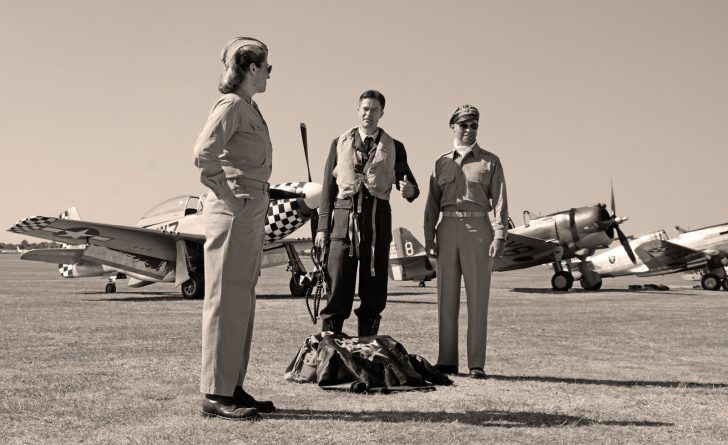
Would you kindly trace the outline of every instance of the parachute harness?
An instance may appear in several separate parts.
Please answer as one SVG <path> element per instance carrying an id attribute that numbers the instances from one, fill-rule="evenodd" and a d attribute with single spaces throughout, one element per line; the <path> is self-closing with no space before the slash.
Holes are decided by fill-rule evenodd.
<path id="1" fill-rule="evenodd" d="M 311 250 L 311 256 L 314 266 L 314 271 L 308 274 L 308 278 L 313 285 L 307 287 L 305 294 L 305 300 L 309 315 L 314 325 L 317 323 L 319 316 L 319 310 L 321 298 L 324 294 L 328 294 L 329 280 L 327 265 L 328 261 L 328 248 L 320 249 L 314 246 Z M 313 293 L 313 308 L 312 310 L 310 299 Z"/>

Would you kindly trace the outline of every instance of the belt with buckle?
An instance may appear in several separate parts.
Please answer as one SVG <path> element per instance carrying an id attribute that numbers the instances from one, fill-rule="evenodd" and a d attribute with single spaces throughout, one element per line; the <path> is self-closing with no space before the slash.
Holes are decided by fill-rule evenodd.
<path id="1" fill-rule="evenodd" d="M 270 185 L 268 182 L 260 181 L 245 177 L 241 176 L 234 177 L 227 177 L 228 182 L 232 182 L 236 185 L 241 186 L 251 187 L 255 189 L 261 190 L 265 192 L 269 191 Z"/>
<path id="2" fill-rule="evenodd" d="M 446 217 L 469 218 L 479 218 L 487 216 L 487 212 L 477 211 L 443 211 L 442 214 Z"/>

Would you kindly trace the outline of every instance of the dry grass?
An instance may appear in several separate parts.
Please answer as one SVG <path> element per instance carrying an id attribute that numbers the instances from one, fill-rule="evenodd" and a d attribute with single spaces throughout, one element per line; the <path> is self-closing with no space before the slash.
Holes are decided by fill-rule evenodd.
<path id="1" fill-rule="evenodd" d="M 101 279 L 66 280 L 57 275 L 53 266 L 19 261 L 15 255 L 1 255 L 0 260 L 0 383 L 0 443 L 353 443 L 366 442 L 389 443 L 724 443 L 728 433 L 728 369 L 728 293 L 694 290 L 677 276 L 641 280 L 633 278 L 605 281 L 605 291 L 557 293 L 548 290 L 549 271 L 541 268 L 495 275 L 491 303 L 486 382 L 456 376 L 456 385 L 432 392 L 366 396 L 324 391 L 313 385 L 288 384 L 281 377 L 304 337 L 316 330 L 308 318 L 303 301 L 287 297 L 288 276 L 280 268 L 263 271 L 247 389 L 255 395 L 272 398 L 281 410 L 263 421 L 251 424 L 207 419 L 199 416 L 200 301 L 182 301 L 173 286 L 159 285 L 137 291 L 120 284 L 118 294 L 105 295 Z M 408 283 L 393 283 L 381 331 L 401 341 L 409 351 L 436 360 L 436 305 L 433 284 L 424 290 Z M 669 292 L 626 292 L 627 283 L 662 282 L 674 287 Z M 461 368 L 465 368 L 464 351 L 461 347 Z"/>

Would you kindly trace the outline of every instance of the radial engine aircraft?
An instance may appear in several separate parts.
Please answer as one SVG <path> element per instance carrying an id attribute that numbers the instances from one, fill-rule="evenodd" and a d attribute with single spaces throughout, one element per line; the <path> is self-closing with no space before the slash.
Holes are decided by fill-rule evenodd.
<path id="1" fill-rule="evenodd" d="M 620 247 L 612 248 L 587 258 L 584 267 L 603 277 L 612 277 L 630 275 L 635 275 L 643 277 L 667 274 L 692 270 L 700 270 L 702 288 L 708 290 L 719 290 L 722 286 L 724 290 L 728 290 L 728 282 L 725 267 L 728 263 L 728 223 L 689 231 L 676 227 L 680 235 L 670 240 L 664 230 L 652 232 L 629 242 L 638 258 L 636 263 L 631 262 Z"/>
<path id="2" fill-rule="evenodd" d="M 204 196 L 184 195 L 162 202 L 144 214 L 135 227 L 82 221 L 74 207 L 57 217 L 33 216 L 21 220 L 7 231 L 64 243 L 64 248 L 32 250 L 22 255 L 21 259 L 48 262 L 58 264 L 61 276 L 68 277 L 110 276 L 105 289 L 107 293 L 116 292 L 116 278 L 128 278 L 130 287 L 141 287 L 157 282 L 173 282 L 180 287 L 183 298 L 204 298 L 204 273 L 203 246 L 205 240 L 202 219 Z M 265 228 L 263 268 L 288 263 L 291 272 L 290 289 L 292 294 L 299 296 L 304 294 L 308 284 L 305 279 L 306 271 L 296 249 L 311 246 L 311 240 L 294 240 L 284 239 L 310 220 L 314 233 L 322 185 L 311 181 L 305 123 L 301 123 L 301 131 L 308 174 L 308 182 L 289 182 L 270 187 L 270 200 Z"/>
<path id="3" fill-rule="evenodd" d="M 530 218 L 523 226 L 515 227 L 511 224 L 502 256 L 494 261 L 492 270 L 505 271 L 526 268 L 538 265 L 551 263 L 554 271 L 551 281 L 554 290 L 569 290 L 573 285 L 574 277 L 571 269 L 576 268 L 581 273 L 580 284 L 585 289 L 595 290 L 601 288 L 601 277 L 593 271 L 586 268 L 582 262 L 572 263 L 573 258 L 584 260 L 598 249 L 608 247 L 616 234 L 626 254 L 631 259 L 635 258 L 626 236 L 618 226 L 628 218 L 615 216 L 614 199 L 612 193 L 612 213 L 607 212 L 605 203 L 571 209 L 531 219 L 528 211 L 524 212 L 524 217 Z M 428 258 L 423 247 L 406 229 L 396 228 L 393 232 L 393 243 L 390 249 L 390 274 L 393 279 L 419 281 L 421 286 L 428 280 L 435 276 L 436 264 L 434 258 Z"/>

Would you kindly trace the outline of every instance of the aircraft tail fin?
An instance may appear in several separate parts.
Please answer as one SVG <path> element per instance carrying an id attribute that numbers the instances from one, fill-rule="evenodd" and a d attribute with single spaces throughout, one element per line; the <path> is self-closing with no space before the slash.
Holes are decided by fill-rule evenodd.
<path id="1" fill-rule="evenodd" d="M 70 207 L 59 214 L 59 219 L 78 220 L 82 220 L 76 208 L 74 207 Z M 74 271 L 74 264 L 58 264 L 59 271 L 60 275 L 66 278 L 72 278 L 75 276 Z M 71 248 L 78 249 L 84 246 L 80 245 L 74 245 L 62 243 L 60 248 L 67 249 Z"/>
<path id="2" fill-rule="evenodd" d="M 423 282 L 434 278 L 435 274 L 434 267 L 430 260 L 426 255 L 424 247 L 415 237 L 410 231 L 404 228 L 399 227 L 392 230 L 392 235 L 393 239 L 390 249 L 390 260 L 389 277 L 394 280 L 407 280 Z"/>
<path id="3" fill-rule="evenodd" d="M 417 256 L 425 254 L 425 248 L 407 228 L 398 227 L 393 230 L 393 237 L 394 251 L 390 253 L 390 258 L 401 258 L 413 256 Z"/>
<path id="4" fill-rule="evenodd" d="M 66 210 L 60 213 L 59 216 L 60 219 L 79 220 L 81 220 L 81 218 L 76 208 L 77 207 L 71 207 Z"/>

